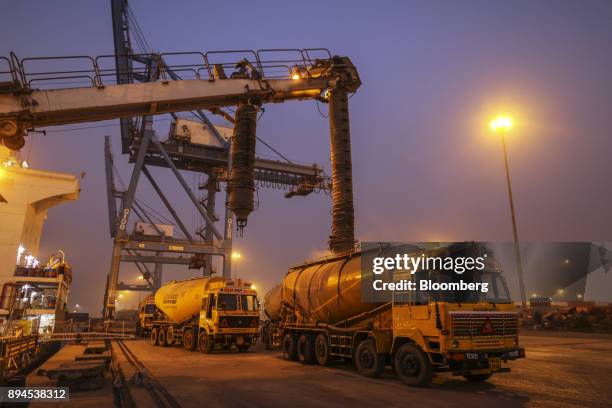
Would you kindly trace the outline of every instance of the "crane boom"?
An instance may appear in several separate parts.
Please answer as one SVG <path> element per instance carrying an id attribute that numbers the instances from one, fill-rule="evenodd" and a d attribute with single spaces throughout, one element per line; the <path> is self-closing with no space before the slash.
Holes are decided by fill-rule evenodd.
<path id="1" fill-rule="evenodd" d="M 360 79 L 351 61 L 346 57 L 330 57 L 313 61 L 306 59 L 285 65 L 286 74 L 266 77 L 265 73 L 272 65 L 259 61 L 254 65 L 245 60 L 230 64 L 210 64 L 206 62 L 200 69 L 210 74 L 194 79 L 174 80 L 164 77 L 155 82 L 123 84 L 103 84 L 102 78 L 110 74 L 101 71 L 95 62 L 90 86 L 76 88 L 42 89 L 32 89 L 33 82 L 23 70 L 23 61 L 11 65 L 15 86 L 7 91 L 0 92 L 0 136 L 9 148 L 19 149 L 24 143 L 15 143 L 16 139 L 21 138 L 32 128 L 123 118 L 134 116 L 159 114 L 201 109 L 214 111 L 224 107 L 235 106 L 241 103 L 254 104 L 276 103 L 291 100 L 319 99 L 325 100 L 324 94 L 326 90 L 340 85 L 349 91 L 355 91 L 360 85 Z M 228 66 L 239 70 L 226 77 L 224 71 Z M 57 79 L 59 73 L 50 79 Z M 17 60 L 12 56 L 11 61 Z"/>
<path id="2" fill-rule="evenodd" d="M 33 127 L 57 125 L 112 119 L 141 115 L 158 114 L 199 109 L 210 109 L 237 105 L 240 101 L 255 100 L 262 102 L 280 102 L 292 99 L 311 99 L 319 97 L 321 90 L 327 87 L 327 80 L 319 78 L 311 81 L 275 80 L 264 83 L 256 80 L 230 79 L 214 81 L 202 80 L 188 80 L 112 85 L 100 88 L 96 87 L 32 91 L 28 96 L 0 95 L 0 120 L 14 120 L 22 126 Z"/>

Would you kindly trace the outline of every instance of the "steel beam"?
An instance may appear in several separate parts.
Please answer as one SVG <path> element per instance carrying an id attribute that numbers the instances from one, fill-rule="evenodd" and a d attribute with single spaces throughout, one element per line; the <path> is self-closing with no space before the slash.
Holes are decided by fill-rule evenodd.
<path id="1" fill-rule="evenodd" d="M 305 80 L 278 79 L 274 80 L 231 79 L 211 81 L 207 80 L 184 80 L 112 85 L 102 87 L 66 88 L 47 90 L 32 90 L 26 95 L 0 94 L 0 121 L 7 120 L 16 124 L 18 128 L 25 128 L 60 125 L 167 113 L 234 106 L 243 101 L 256 100 L 266 103 L 279 102 L 290 100 L 318 99 L 322 91 L 328 88 L 328 80 L 324 77 Z"/>
<path id="2" fill-rule="evenodd" d="M 105 136 L 104 149 L 105 165 L 106 181 L 108 213 L 109 229 L 111 237 L 115 237 L 117 224 L 117 207 L 115 197 L 116 190 L 114 185 L 113 164 L 113 159 L 109 135 Z"/>
<path id="3" fill-rule="evenodd" d="M 149 292 L 154 291 L 154 288 L 150 286 L 146 285 L 136 285 L 120 283 L 118 285 L 118 290 L 120 291 L 124 290 L 135 291 L 147 291 Z"/>
<path id="4" fill-rule="evenodd" d="M 208 226 L 211 230 L 214 235 L 218 240 L 222 240 L 222 236 L 216 228 L 213 222 L 207 214 L 206 211 L 198 201 L 191 189 L 182 176 L 174 164 L 172 160 L 164 148 L 155 135 L 152 135 L 151 140 L 157 147 L 164 158 L 168 166 L 172 171 L 179 182 L 200 214 L 206 221 Z"/>
<path id="5" fill-rule="evenodd" d="M 121 255 L 121 262 L 138 262 L 158 264 L 166 264 L 185 265 L 189 265 L 191 262 L 191 258 L 183 257 L 159 256 L 137 255 Z"/>
<path id="6" fill-rule="evenodd" d="M 154 189 L 177 224 L 187 239 L 191 242 L 193 242 L 193 238 L 171 204 L 168 200 L 159 186 L 146 167 L 143 166 L 143 172 Z"/>
<path id="7" fill-rule="evenodd" d="M 228 250 L 226 246 L 217 243 L 213 244 L 191 244 L 187 243 L 183 244 L 176 243 L 146 242 L 141 242 L 129 241 L 124 243 L 124 247 L 127 249 L 143 251 L 162 252 L 197 254 L 201 254 L 224 255 Z"/>

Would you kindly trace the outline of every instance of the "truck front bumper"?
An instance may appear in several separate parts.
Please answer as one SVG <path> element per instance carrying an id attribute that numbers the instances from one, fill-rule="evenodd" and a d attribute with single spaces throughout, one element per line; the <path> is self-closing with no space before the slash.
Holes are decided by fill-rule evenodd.
<path id="1" fill-rule="evenodd" d="M 258 337 L 258 333 L 234 333 L 230 334 L 218 334 L 214 336 L 214 342 L 219 344 L 232 345 L 230 344 L 245 345 L 252 345 L 256 343 Z"/>
<path id="2" fill-rule="evenodd" d="M 448 366 L 454 375 L 480 374 L 510 372 L 510 368 L 501 366 L 501 363 L 521 358 L 525 358 L 525 352 L 524 348 L 515 348 L 517 349 L 503 350 L 471 351 L 455 351 L 447 353 L 447 360 Z"/>

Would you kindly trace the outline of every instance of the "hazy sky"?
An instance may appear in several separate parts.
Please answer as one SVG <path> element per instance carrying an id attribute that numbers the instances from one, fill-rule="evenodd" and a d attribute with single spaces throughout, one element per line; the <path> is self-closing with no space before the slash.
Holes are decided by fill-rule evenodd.
<path id="1" fill-rule="evenodd" d="M 350 101 L 357 235 L 359 240 L 508 240 L 512 239 L 500 141 L 486 131 L 491 115 L 503 111 L 513 114 L 518 124 L 508 140 L 519 232 L 523 240 L 612 240 L 612 194 L 609 183 L 612 121 L 612 52 L 612 2 L 603 1 L 387 1 L 231 2 L 131 0 L 131 5 L 147 38 L 156 51 L 326 47 L 336 54 L 350 56 L 360 73 L 364 85 Z M 47 136 L 32 137 L 23 152 L 33 167 L 79 174 L 86 171 L 80 201 L 50 210 L 41 249 L 44 255 L 62 247 L 73 265 L 75 277 L 70 300 L 95 314 L 100 310 L 112 245 L 108 231 L 103 159 L 103 135 L 111 135 L 124 180 L 129 178 L 127 158 L 120 155 L 116 120 L 105 127 L 68 132 L 55 127 Z M 250 218 L 245 237 L 234 242 L 243 256 L 237 272 L 265 289 L 280 281 L 288 266 L 325 249 L 330 229 L 330 198 L 324 194 L 286 200 L 280 191 L 259 190 L 260 207 Z M 20 56 L 93 55 L 113 53 L 110 1 L 41 1 L 11 0 L 1 2 L 0 56 L 14 51 Z M 267 106 L 257 134 L 294 160 L 329 165 L 328 124 L 311 101 Z M 188 209 L 186 198 L 166 172 L 154 171 L 179 208 Z M 187 277 L 193 272 L 167 273 L 165 279 Z M 134 280 L 135 272 L 122 273 L 123 280 Z M 157 131 L 165 138 L 167 121 Z M 260 145 L 257 152 L 270 156 L 270 152 Z M 185 219 L 196 225 L 190 209 Z M 149 186 L 139 193 L 148 198 Z"/>

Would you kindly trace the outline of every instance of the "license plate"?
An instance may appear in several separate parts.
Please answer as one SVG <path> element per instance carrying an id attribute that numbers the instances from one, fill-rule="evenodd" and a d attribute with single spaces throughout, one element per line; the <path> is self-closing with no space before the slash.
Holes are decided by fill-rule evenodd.
<path id="1" fill-rule="evenodd" d="M 490 358 L 489 361 L 489 366 L 492 371 L 498 371 L 500 368 L 501 370 L 501 359 L 499 358 Z"/>
<path id="2" fill-rule="evenodd" d="M 242 337 L 237 337 L 236 340 L 236 344 L 239 344 L 240 345 L 244 343 L 244 338 Z"/>

